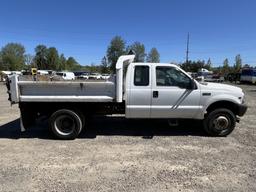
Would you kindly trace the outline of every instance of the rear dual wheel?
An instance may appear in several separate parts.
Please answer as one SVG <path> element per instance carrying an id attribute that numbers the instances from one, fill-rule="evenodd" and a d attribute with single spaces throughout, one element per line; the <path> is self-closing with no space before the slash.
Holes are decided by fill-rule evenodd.
<path id="1" fill-rule="evenodd" d="M 73 110 L 67 109 L 60 109 L 52 114 L 49 120 L 50 127 L 53 133 L 57 138 L 62 139 L 74 139 L 79 135 L 82 130 L 82 129 L 84 126 L 84 118 L 82 114 Z"/>

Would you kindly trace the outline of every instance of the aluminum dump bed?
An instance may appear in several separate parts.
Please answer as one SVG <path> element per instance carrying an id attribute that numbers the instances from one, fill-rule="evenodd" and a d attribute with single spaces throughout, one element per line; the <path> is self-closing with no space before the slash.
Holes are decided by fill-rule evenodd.
<path id="1" fill-rule="evenodd" d="M 31 81 L 33 80 L 25 81 L 16 75 L 10 76 L 7 82 L 7 86 L 8 90 L 9 98 L 12 104 L 23 102 L 113 102 L 122 103 L 125 99 L 125 91 L 124 87 L 125 85 L 123 71 L 125 66 L 127 66 L 134 61 L 135 55 L 126 55 L 119 57 L 119 58 L 116 64 L 116 77 L 114 77 L 109 81 L 97 81 L 93 82 L 81 81 Z"/>
<path id="2" fill-rule="evenodd" d="M 115 99 L 115 83 L 111 81 L 101 82 L 96 82 L 66 81 L 19 81 L 16 75 L 10 77 L 11 90 L 10 95 L 12 103 L 23 102 L 113 102 Z"/>

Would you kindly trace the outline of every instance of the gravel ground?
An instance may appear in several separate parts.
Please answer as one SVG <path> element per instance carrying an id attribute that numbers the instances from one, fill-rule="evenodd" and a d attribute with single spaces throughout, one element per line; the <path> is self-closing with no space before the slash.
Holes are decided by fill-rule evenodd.
<path id="1" fill-rule="evenodd" d="M 64 141 L 54 140 L 50 133 L 40 124 L 24 133 L 20 133 L 19 124 L 19 113 L 17 105 L 11 107 L 8 101 L 5 87 L 0 84 L 0 191 L 112 191 L 202 191 L 256 191 L 256 126 L 256 86 L 250 85 L 238 85 L 244 89 L 249 107 L 248 111 L 231 135 L 225 138 L 207 137 L 198 125 L 190 122 L 178 127 L 168 127 L 164 121 L 152 121 L 126 120 L 122 117 L 111 118 L 107 117 L 96 118 L 92 120 L 87 131 L 82 133 L 79 139 L 71 141 Z"/>

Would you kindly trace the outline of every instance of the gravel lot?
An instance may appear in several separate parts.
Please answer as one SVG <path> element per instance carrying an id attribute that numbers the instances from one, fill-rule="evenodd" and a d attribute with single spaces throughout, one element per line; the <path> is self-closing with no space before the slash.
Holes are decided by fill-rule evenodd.
<path id="1" fill-rule="evenodd" d="M 54 140 L 48 130 L 39 125 L 23 133 L 20 133 L 19 124 L 19 113 L 17 104 L 11 107 L 7 99 L 6 89 L 1 83 L 0 88 L 0 191 L 123 191 L 226 191 L 256 191 L 256 86 L 250 85 L 238 85 L 244 89 L 249 107 L 248 111 L 231 135 L 225 138 L 207 137 L 198 125 L 190 122 L 181 126 L 169 128 L 163 121 L 152 121 L 126 120 L 121 117 L 109 118 L 109 117 L 93 119 L 87 131 L 82 133 L 79 139 L 71 141 L 64 141 Z"/>

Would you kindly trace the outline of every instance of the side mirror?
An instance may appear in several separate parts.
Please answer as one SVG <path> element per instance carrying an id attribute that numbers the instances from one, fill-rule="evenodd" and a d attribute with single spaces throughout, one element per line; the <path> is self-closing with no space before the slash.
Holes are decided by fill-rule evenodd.
<path id="1" fill-rule="evenodd" d="M 197 89 L 197 87 L 193 79 L 192 78 L 188 84 L 183 84 L 179 86 L 179 87 L 184 89 L 191 90 Z"/>

